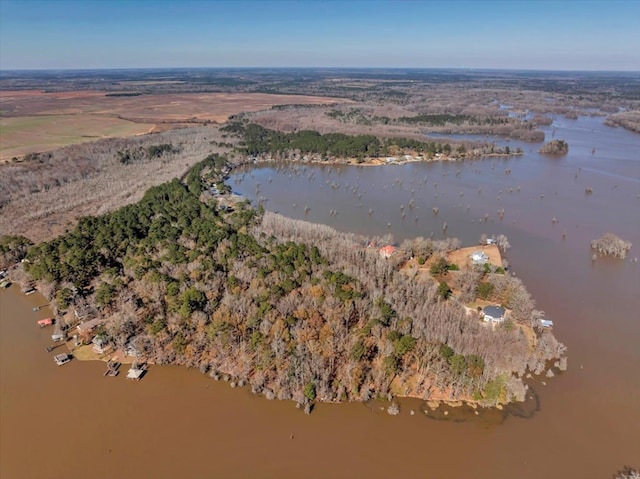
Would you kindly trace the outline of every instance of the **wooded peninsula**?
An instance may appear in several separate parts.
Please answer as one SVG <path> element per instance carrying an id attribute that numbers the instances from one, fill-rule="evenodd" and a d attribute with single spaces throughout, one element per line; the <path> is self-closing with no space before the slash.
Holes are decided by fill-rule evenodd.
<path id="1" fill-rule="evenodd" d="M 520 281 L 500 268 L 471 267 L 448 279 L 464 301 L 490 297 L 511 309 L 509 320 L 497 326 L 487 325 L 454 298 L 446 281 L 449 266 L 443 257 L 460 246 L 457 240 L 436 241 L 420 238 L 402 243 L 389 259 L 370 246 L 384 244 L 380 238 L 366 238 L 338 232 L 328 227 L 285 218 L 238 199 L 230 207 L 219 193 L 231 168 L 226 158 L 213 153 L 191 168 L 186 176 L 149 189 L 140 201 L 103 215 L 81 218 L 74 230 L 35 246 L 20 235 L 2 238 L 3 262 L 23 259 L 23 267 L 53 304 L 60 330 L 66 330 L 83 318 L 101 318 L 96 333 L 119 350 L 133 349 L 139 359 L 158 364 L 182 364 L 245 386 L 269 398 L 290 399 L 309 412 L 315 401 L 364 401 L 377 397 L 410 396 L 430 400 L 466 401 L 488 407 L 525 399 L 527 373 L 541 374 L 552 363 L 563 369 L 565 348 L 541 322 L 542 316 Z M 405 267 L 411 260 L 432 265 L 428 276 Z M 254 136 L 240 144 L 257 153 Z M 121 163 L 126 166 L 132 152 L 118 152 Z M 160 155 L 174 148 L 160 145 L 151 152 Z M 376 141 L 358 143 L 365 148 Z"/>

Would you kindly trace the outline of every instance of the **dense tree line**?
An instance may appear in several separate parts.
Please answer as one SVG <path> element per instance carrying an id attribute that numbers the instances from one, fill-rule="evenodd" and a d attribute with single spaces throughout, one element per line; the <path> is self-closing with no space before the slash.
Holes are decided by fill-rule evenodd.
<path id="1" fill-rule="evenodd" d="M 436 114 L 420 114 L 422 115 L 400 117 L 397 121 L 401 123 L 436 126 L 443 126 L 449 124 L 459 125 L 464 124 L 474 125 L 475 124 L 486 124 L 490 125 L 499 124 L 507 124 L 510 119 L 500 117 L 496 118 L 486 117 L 482 118 L 466 115 Z"/>
<path id="2" fill-rule="evenodd" d="M 240 151 L 245 155 L 254 156 L 268 154 L 279 154 L 295 151 L 304 154 L 318 154 L 325 158 L 333 157 L 344 158 L 373 158 L 406 152 L 415 152 L 433 155 L 437 153 L 451 154 L 452 148 L 448 143 L 444 144 L 432 141 L 426 142 L 408 138 L 385 138 L 381 139 L 373 135 L 348 135 L 340 133 L 330 133 L 322 134 L 316 131 L 305 130 L 288 133 L 274 130 L 255 124 L 245 125 L 237 121 L 221 129 L 241 137 Z"/>

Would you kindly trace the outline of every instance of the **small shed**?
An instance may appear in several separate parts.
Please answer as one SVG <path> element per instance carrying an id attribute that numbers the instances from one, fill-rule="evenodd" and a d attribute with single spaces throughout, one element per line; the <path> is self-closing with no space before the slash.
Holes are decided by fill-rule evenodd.
<path id="1" fill-rule="evenodd" d="M 484 317 L 484 321 L 487 322 L 494 322 L 492 323 L 503 322 L 506 311 L 503 307 L 497 306 L 487 306 L 483 309 Z"/>

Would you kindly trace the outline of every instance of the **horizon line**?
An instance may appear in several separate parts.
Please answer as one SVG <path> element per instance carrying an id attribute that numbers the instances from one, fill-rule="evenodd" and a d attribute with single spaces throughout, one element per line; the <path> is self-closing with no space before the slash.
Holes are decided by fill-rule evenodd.
<path id="1" fill-rule="evenodd" d="M 263 69 L 282 70 L 398 70 L 444 70 L 467 71 L 540 72 L 593 73 L 636 73 L 640 74 L 640 69 L 620 69 L 616 70 L 600 69 L 562 69 L 540 68 L 517 68 L 495 67 L 454 67 L 434 66 L 430 67 L 412 66 L 405 67 L 401 66 L 156 66 L 134 67 L 66 67 L 44 68 L 6 68 L 0 67 L 0 73 L 7 72 L 63 72 L 128 70 L 132 71 L 149 70 L 255 70 Z"/>

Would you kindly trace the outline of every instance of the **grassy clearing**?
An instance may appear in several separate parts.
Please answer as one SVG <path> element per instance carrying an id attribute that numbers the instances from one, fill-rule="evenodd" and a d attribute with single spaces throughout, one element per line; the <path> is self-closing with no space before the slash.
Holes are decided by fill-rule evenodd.
<path id="1" fill-rule="evenodd" d="M 16 156 L 21 156 L 28 153 L 45 151 L 73 144 L 85 142 L 107 137 L 124 137 L 136 135 L 148 132 L 154 125 L 147 123 L 135 123 L 117 118 L 87 115 L 48 115 L 44 116 L 37 116 L 6 118 L 0 118 L 0 136 L 2 140 L 0 147 L 0 159 L 6 160 Z"/>
<path id="2" fill-rule="evenodd" d="M 75 359 L 82 361 L 102 360 L 105 361 L 109 358 L 109 353 L 103 354 L 99 354 L 94 351 L 92 345 L 86 345 L 77 347 L 72 350 L 73 355 Z"/>

